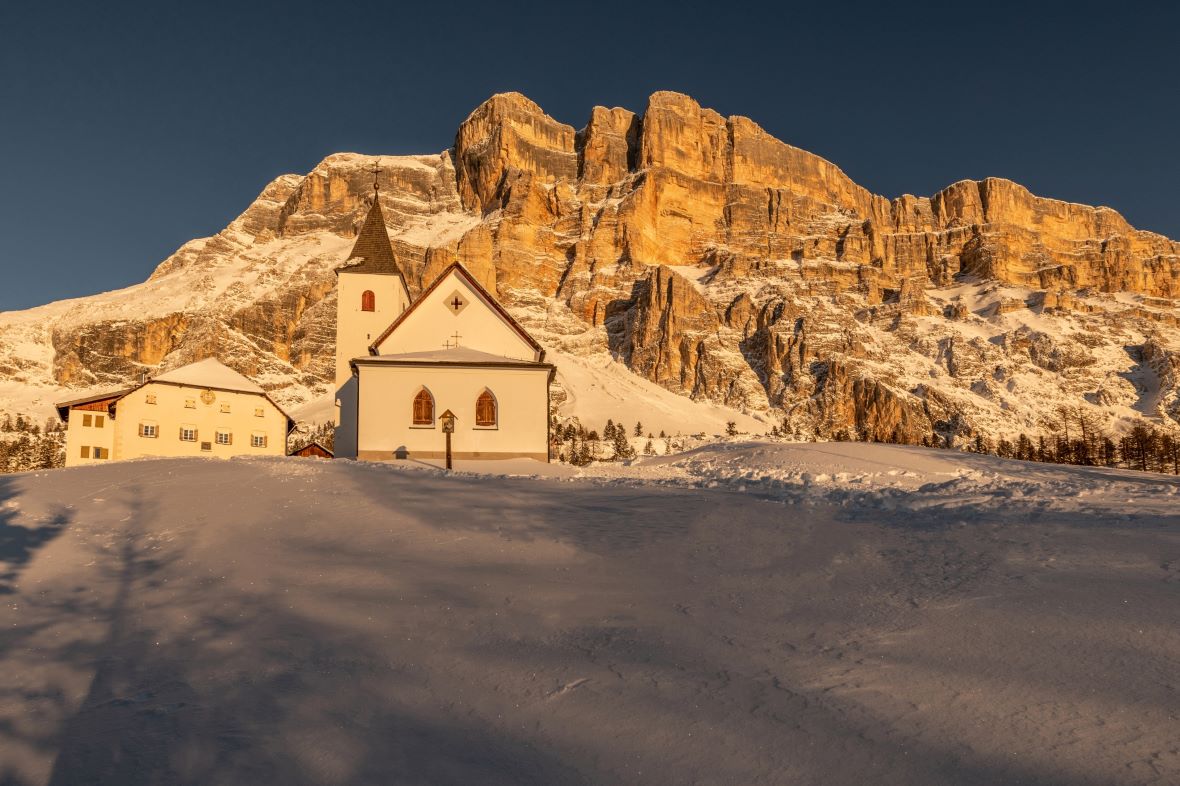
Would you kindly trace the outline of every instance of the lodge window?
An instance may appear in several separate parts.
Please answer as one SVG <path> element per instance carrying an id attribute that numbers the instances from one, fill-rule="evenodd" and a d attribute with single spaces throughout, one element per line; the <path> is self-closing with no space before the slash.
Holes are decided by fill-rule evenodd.
<path id="1" fill-rule="evenodd" d="M 102 428 L 104 425 L 104 416 L 96 415 L 94 424 L 96 428 Z"/>
<path id="2" fill-rule="evenodd" d="M 256 408 L 253 414 L 257 417 L 263 417 L 264 415 L 264 409 L 262 408 Z"/>
<path id="3" fill-rule="evenodd" d="M 156 423 L 144 422 L 139 423 L 139 436 L 146 438 L 156 438 L 158 435 L 158 427 Z"/>
<path id="4" fill-rule="evenodd" d="M 206 441 L 201 443 L 201 451 L 212 451 L 212 447 L 211 443 Z"/>
<path id="5" fill-rule="evenodd" d="M 218 445 L 232 445 L 232 433 L 219 431 L 215 434 L 215 440 Z"/>
<path id="6" fill-rule="evenodd" d="M 90 458 L 90 446 L 82 446 L 80 453 L 81 458 L 86 459 Z"/>
<path id="7" fill-rule="evenodd" d="M 413 425 L 422 426 L 429 426 L 434 424 L 434 400 L 431 394 L 426 389 L 422 389 L 416 395 L 413 401 Z"/>
<path id="8" fill-rule="evenodd" d="M 375 311 L 375 294 L 371 291 L 367 290 L 362 293 L 361 300 L 361 305 L 362 311 L 371 312 Z"/>
<path id="9" fill-rule="evenodd" d="M 186 399 L 184 404 L 185 408 L 195 408 L 195 399 Z"/>
<path id="10" fill-rule="evenodd" d="M 93 452 L 93 457 L 100 460 L 109 459 L 109 449 L 101 447 L 94 447 Z"/>
<path id="11" fill-rule="evenodd" d="M 230 404 L 226 403 L 222 403 L 220 406 L 220 413 L 230 413 L 231 411 Z"/>
<path id="12" fill-rule="evenodd" d="M 180 427 L 180 440 L 187 442 L 197 442 L 197 430 L 195 427 L 185 426 Z"/>
<path id="13" fill-rule="evenodd" d="M 253 434 L 251 438 L 251 446 L 255 448 L 263 448 L 267 447 L 267 436 L 263 434 Z"/>
<path id="14" fill-rule="evenodd" d="M 83 415 L 82 424 L 84 427 L 88 427 L 92 426 L 93 420 L 93 416 L 89 414 Z"/>
<path id="15" fill-rule="evenodd" d="M 145 403 L 153 405 L 157 403 L 157 399 L 155 394 L 147 394 L 145 398 Z"/>
<path id="16" fill-rule="evenodd" d="M 493 427 L 497 425 L 497 403 L 495 397 L 490 391 L 485 389 L 478 397 L 476 403 L 476 413 L 475 424 L 479 427 Z"/>

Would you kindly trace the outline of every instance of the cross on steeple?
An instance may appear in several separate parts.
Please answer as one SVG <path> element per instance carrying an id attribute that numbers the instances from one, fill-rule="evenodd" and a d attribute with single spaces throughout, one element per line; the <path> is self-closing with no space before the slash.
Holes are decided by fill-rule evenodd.
<path id="1" fill-rule="evenodd" d="M 456 294 L 453 299 L 449 304 L 457 313 L 464 304 Z"/>
<path id="2" fill-rule="evenodd" d="M 373 162 L 373 168 L 370 170 L 374 177 L 373 186 L 374 192 L 376 195 L 379 190 L 378 175 L 380 170 L 379 163 L 379 159 Z"/>
<path id="3" fill-rule="evenodd" d="M 448 349 L 453 348 L 458 348 L 459 346 L 460 335 L 457 331 L 444 342 L 444 348 Z"/>

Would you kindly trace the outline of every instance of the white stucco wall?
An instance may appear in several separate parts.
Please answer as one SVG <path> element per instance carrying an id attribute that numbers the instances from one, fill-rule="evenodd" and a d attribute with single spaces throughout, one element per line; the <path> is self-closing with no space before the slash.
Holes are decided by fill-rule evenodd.
<path id="1" fill-rule="evenodd" d="M 368 347 L 408 306 L 408 296 L 399 276 L 340 272 L 337 278 L 336 374 L 335 381 L 338 388 L 352 376 L 348 360 L 369 355 Z M 375 310 L 370 312 L 362 311 L 362 293 L 369 289 L 375 293 Z"/>
<path id="2" fill-rule="evenodd" d="M 105 412 L 98 412 L 72 408 L 68 413 L 66 441 L 65 466 L 69 467 L 102 462 L 115 458 L 113 447 L 115 443 L 116 422 L 110 419 Z M 110 457 L 104 460 L 94 458 L 96 446 L 109 451 Z M 88 447 L 88 458 L 81 457 L 82 447 Z M 102 417 L 102 427 L 95 425 L 96 417 Z M 91 422 L 89 426 L 83 425 L 87 419 Z"/>
<path id="3" fill-rule="evenodd" d="M 358 458 L 373 460 L 389 460 L 400 450 L 408 452 L 410 458 L 435 458 L 443 455 L 446 441 L 437 417 L 449 409 L 458 417 L 451 449 L 457 458 L 505 458 L 525 456 L 547 461 L 548 445 L 548 368 L 450 367 L 375 365 L 359 365 L 359 421 Z M 435 423 L 428 427 L 415 427 L 412 423 L 412 399 L 425 386 L 435 398 Z M 475 427 L 475 401 L 486 387 L 498 400 L 498 422 L 495 428 Z"/>
<path id="4" fill-rule="evenodd" d="M 81 445 L 102 445 L 110 449 L 110 460 L 127 459 L 149 456 L 169 457 L 196 456 L 227 458 L 236 455 L 285 455 L 287 420 L 280 410 L 264 396 L 254 393 L 213 390 L 214 400 L 206 404 L 200 397 L 205 388 L 151 382 L 118 401 L 114 421 L 108 421 L 103 429 L 81 427 L 83 416 L 90 413 L 75 408 L 69 411 L 66 466 L 98 462 L 80 458 Z M 180 441 L 181 426 L 194 426 L 198 432 L 195 442 Z M 140 437 L 140 424 L 149 422 L 157 425 L 157 437 Z M 232 434 L 232 445 L 218 445 L 215 438 L 217 430 Z M 252 447 L 253 434 L 266 435 L 267 447 Z M 149 396 L 155 396 L 156 404 L 148 403 Z M 201 450 L 204 442 L 209 442 L 209 450 Z M 229 412 L 222 412 L 223 405 L 228 405 Z M 254 413 L 261 409 L 261 417 Z"/>
<path id="5" fill-rule="evenodd" d="M 460 274 L 453 271 L 421 301 L 391 335 L 378 346 L 379 354 L 386 355 L 439 350 L 458 333 L 461 346 L 504 357 L 531 361 L 537 359 L 535 349 L 504 321 L 492 305 L 485 302 Z M 457 292 L 468 304 L 457 313 L 447 304 Z"/>

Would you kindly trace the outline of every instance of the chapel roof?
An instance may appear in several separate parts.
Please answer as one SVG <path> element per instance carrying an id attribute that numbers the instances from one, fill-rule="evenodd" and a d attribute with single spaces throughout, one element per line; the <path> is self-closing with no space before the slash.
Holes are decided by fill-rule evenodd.
<path id="1" fill-rule="evenodd" d="M 535 361 L 507 357 L 460 346 L 435 350 L 372 356 L 358 359 L 366 361 L 396 363 L 433 363 L 483 365 L 512 365 L 529 366 L 546 365 Z"/>
<path id="2" fill-rule="evenodd" d="M 342 272 L 401 276 L 389 238 L 377 191 L 374 191 L 372 204 L 346 263 L 336 271 Z"/>

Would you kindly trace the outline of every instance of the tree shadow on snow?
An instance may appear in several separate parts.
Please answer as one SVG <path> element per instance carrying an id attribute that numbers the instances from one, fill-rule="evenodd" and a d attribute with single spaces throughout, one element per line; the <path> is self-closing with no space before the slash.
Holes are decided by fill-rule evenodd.
<path id="1" fill-rule="evenodd" d="M 16 582 L 21 571 L 39 549 L 62 533 L 71 519 L 64 511 L 56 513 L 45 523 L 30 528 L 16 523 L 19 516 L 19 481 L 10 477 L 0 477 L 0 595 L 11 594 L 16 591 Z"/>
<path id="2" fill-rule="evenodd" d="M 134 487 L 127 489 L 129 516 L 113 547 L 95 550 L 102 577 L 113 589 L 109 601 L 48 600 L 41 610 L 59 623 L 101 621 L 108 634 L 93 645 L 70 643 L 38 653 L 41 661 L 94 672 L 86 695 L 53 736 L 21 742 L 56 753 L 48 785 L 117 784 L 128 786 L 208 784 L 581 783 L 577 772 L 508 729 L 400 696 L 419 697 L 425 689 L 414 670 L 392 664 L 387 642 L 289 607 L 280 589 L 248 594 L 192 567 L 185 542 L 160 542 L 151 531 L 161 518 L 150 497 Z M 0 767 L 0 785 L 33 786 L 17 772 Z M 0 727 L 0 751 L 15 731 Z"/>

